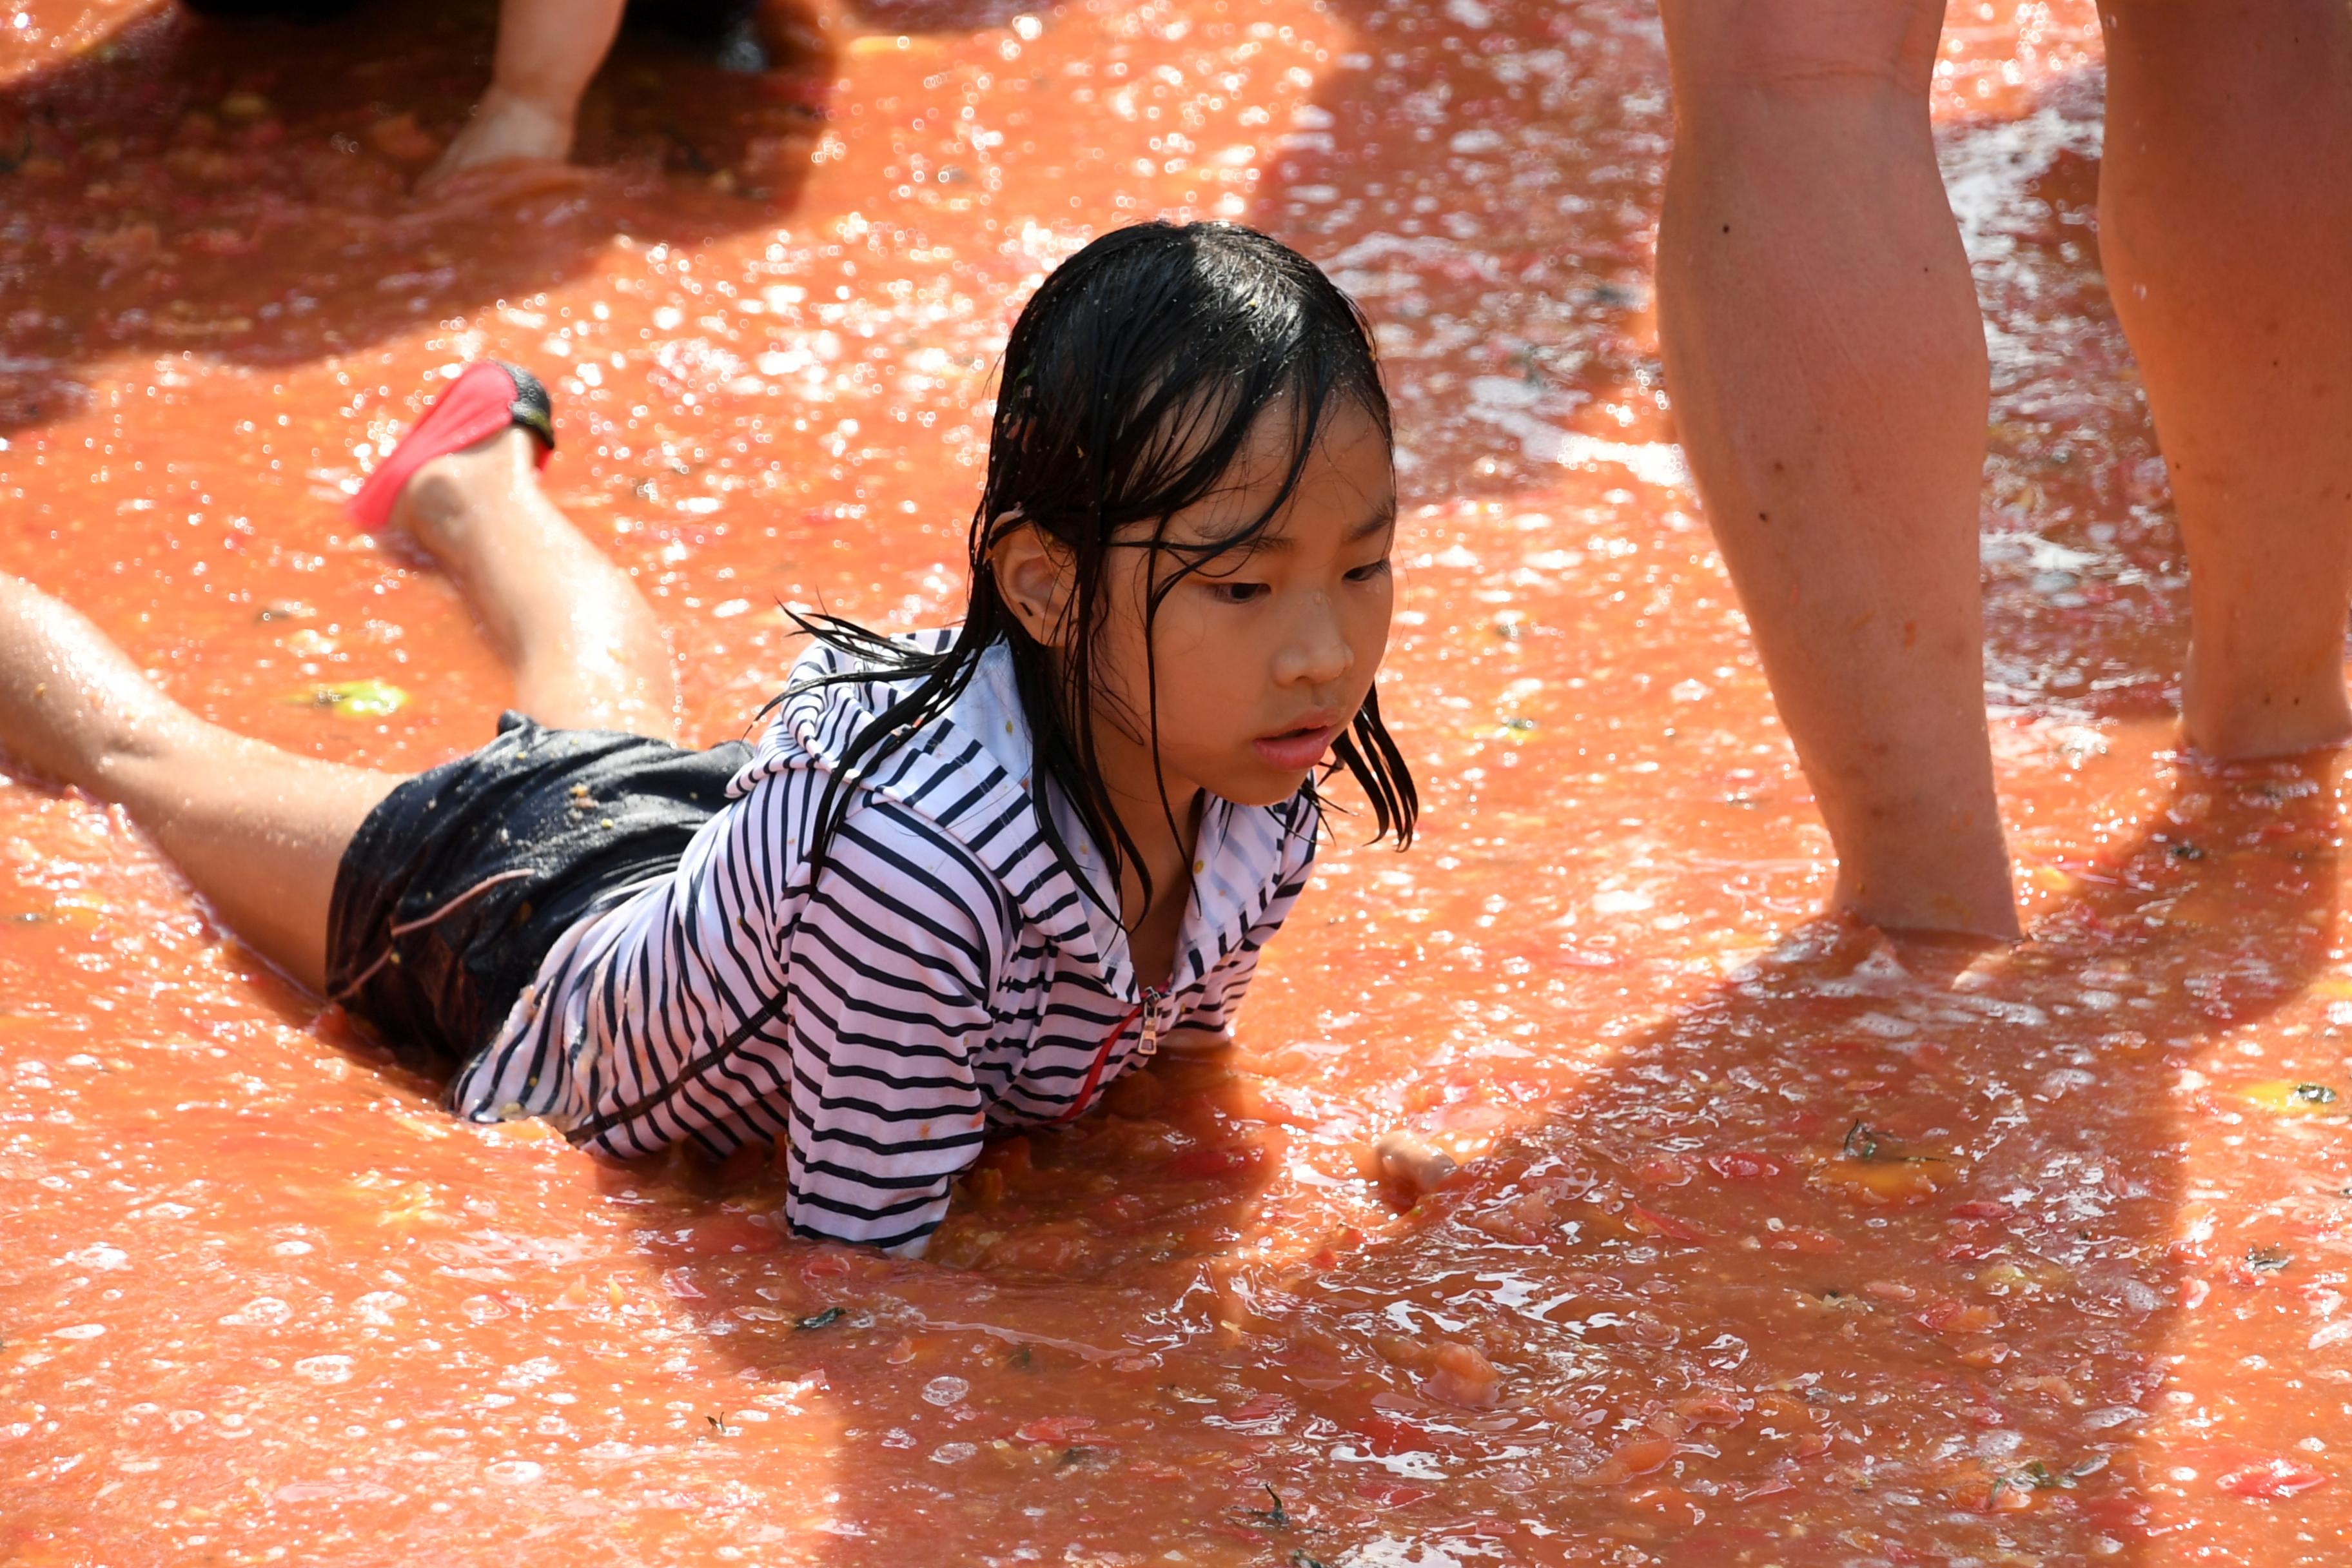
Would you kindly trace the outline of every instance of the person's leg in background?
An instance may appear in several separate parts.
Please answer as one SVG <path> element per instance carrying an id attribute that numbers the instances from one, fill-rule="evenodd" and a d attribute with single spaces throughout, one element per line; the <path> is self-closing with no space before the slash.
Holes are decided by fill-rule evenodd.
<path id="1" fill-rule="evenodd" d="M 2343 671 L 2347 605 L 2352 603 L 2352 15 L 2341 0 L 2102 0 L 2109 95 L 2100 192 L 2100 252 L 2113 299 L 2141 369 L 2191 569 L 2192 645 L 2182 693 L 2184 735 L 2196 749 L 2221 759 L 2291 753 L 2352 738 Z"/>
<path id="2" fill-rule="evenodd" d="M 179 0 L 184 8 L 209 17 L 236 20 L 270 19 L 311 24 L 336 19 L 354 9 L 361 0 Z"/>
<path id="3" fill-rule="evenodd" d="M 1935 158 L 1928 103 L 1943 0 L 1663 0 L 1677 127 L 1659 242 L 1660 316 L 1668 387 L 1691 468 L 1754 633 L 1780 713 L 1820 804 L 1840 861 L 1834 905 L 1881 926 L 2011 938 L 2018 930 L 1984 719 L 1978 527 L 1989 396 L 1988 362 L 1977 298 Z"/>
<path id="4" fill-rule="evenodd" d="M 581 98 L 613 46 L 620 27 L 625 0 L 501 0 L 492 79 L 468 122 L 419 184 L 425 189 L 469 169 L 514 161 L 561 162 L 569 157 Z"/>

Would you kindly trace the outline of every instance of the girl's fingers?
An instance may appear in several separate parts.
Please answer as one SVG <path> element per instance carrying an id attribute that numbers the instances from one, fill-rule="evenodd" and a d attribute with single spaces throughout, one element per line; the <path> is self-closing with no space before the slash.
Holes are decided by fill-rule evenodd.
<path id="1" fill-rule="evenodd" d="M 1372 1152 L 1383 1175 L 1426 1194 L 1443 1186 L 1460 1167 L 1454 1158 L 1412 1132 L 1397 1128 L 1382 1134 L 1372 1143 Z"/>

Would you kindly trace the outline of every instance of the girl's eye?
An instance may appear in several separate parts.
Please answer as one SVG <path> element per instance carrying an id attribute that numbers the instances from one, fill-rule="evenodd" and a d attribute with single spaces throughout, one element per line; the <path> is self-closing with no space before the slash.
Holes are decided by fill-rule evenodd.
<path id="1" fill-rule="evenodd" d="M 1270 586 L 1263 583 L 1237 582 L 1213 582 L 1209 584 L 1212 594 L 1219 602 L 1236 605 L 1251 602 L 1270 592 Z"/>
<path id="2" fill-rule="evenodd" d="M 1391 568 L 1391 561 L 1384 557 L 1378 561 L 1349 571 L 1345 578 L 1351 583 L 1368 583 L 1388 574 Z"/>

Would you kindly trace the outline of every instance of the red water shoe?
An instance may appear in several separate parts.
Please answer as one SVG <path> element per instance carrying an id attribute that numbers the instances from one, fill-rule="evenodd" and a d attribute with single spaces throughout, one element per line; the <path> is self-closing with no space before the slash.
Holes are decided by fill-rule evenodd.
<path id="1" fill-rule="evenodd" d="M 417 469 L 433 458 L 470 447 L 513 425 L 530 432 L 541 445 L 537 463 L 543 469 L 555 446 L 551 399 L 543 384 L 530 372 L 503 362 L 485 361 L 469 364 L 386 455 L 346 504 L 350 515 L 369 533 L 383 530 L 402 489 Z"/>

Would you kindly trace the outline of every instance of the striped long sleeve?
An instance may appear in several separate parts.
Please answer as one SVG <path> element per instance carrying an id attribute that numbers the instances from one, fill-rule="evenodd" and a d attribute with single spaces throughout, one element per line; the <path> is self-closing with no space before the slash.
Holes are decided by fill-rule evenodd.
<path id="1" fill-rule="evenodd" d="M 722 1155 L 749 1141 L 782 1146 L 788 1180 L 786 1218 L 800 1234 L 916 1252 L 944 1216 L 950 1187 L 992 1131 L 1064 1121 L 1081 1112 L 1171 1026 L 1229 1022 L 1268 938 L 1306 881 L 1317 817 L 1306 796 L 1271 809 L 1219 805 L 1204 816 L 1192 905 L 1169 985 L 1139 984 L 1122 929 L 1053 843 L 1071 841 L 1076 821 L 1044 831 L 1010 662 L 996 649 L 951 710 L 859 777 L 825 855 L 810 853 L 843 748 L 895 695 L 885 680 L 797 686 L 716 813 L 669 874 L 622 889 L 559 940 L 499 1031 L 452 1082 L 451 1108 L 477 1121 L 543 1115 L 579 1144 L 625 1158 L 691 1141 Z M 795 673 L 806 679 L 844 673 L 845 655 L 821 648 Z"/>
<path id="2" fill-rule="evenodd" d="M 802 1233 L 899 1248 L 928 1236 L 944 1213 L 951 1181 L 977 1158 L 989 1119 L 974 1068 L 998 1022 L 991 996 L 997 935 L 974 916 L 993 904 L 984 870 L 925 841 L 912 822 L 886 809 L 859 814 L 835 842 L 825 870 L 800 912 L 785 952 L 793 1019 L 788 1217 Z"/>

